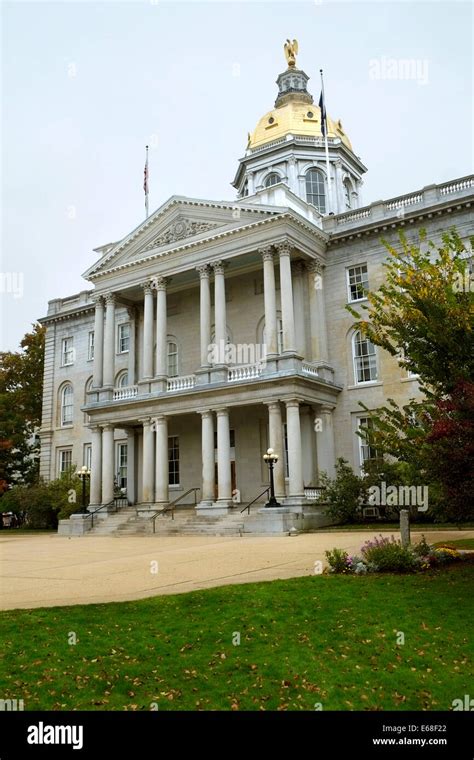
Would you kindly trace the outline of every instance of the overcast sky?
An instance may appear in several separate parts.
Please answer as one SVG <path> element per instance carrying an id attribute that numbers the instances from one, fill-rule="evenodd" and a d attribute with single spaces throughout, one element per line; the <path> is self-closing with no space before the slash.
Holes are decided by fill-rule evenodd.
<path id="1" fill-rule="evenodd" d="M 1 349 L 14 349 L 35 320 L 46 314 L 48 299 L 66 296 L 90 286 L 80 276 L 96 259 L 92 248 L 123 237 L 144 218 L 143 173 L 145 144 L 150 144 L 150 211 L 174 194 L 219 200 L 236 198 L 230 183 L 246 145 L 247 133 L 274 104 L 277 75 L 286 68 L 282 45 L 286 37 L 299 40 L 298 64 L 310 77 L 309 88 L 317 103 L 319 96 L 319 68 L 324 67 L 327 109 L 332 117 L 341 118 L 354 149 L 368 168 L 363 191 L 364 204 L 465 175 L 472 172 L 472 7 L 465 2 L 339 2 L 332 0 L 305 2 L 111 2 L 7 2 L 2 4 L 2 264 L 1 297 L 3 320 Z M 386 78 L 395 70 L 390 60 L 412 59 L 414 78 Z"/>

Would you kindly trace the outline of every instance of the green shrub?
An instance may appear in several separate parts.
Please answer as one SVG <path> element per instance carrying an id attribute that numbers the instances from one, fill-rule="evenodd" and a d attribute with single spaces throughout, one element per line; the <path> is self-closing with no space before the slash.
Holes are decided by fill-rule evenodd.
<path id="1" fill-rule="evenodd" d="M 336 474 L 334 479 L 329 478 L 325 472 L 321 477 L 321 485 L 325 488 L 324 499 L 327 503 L 327 512 L 333 519 L 347 523 L 354 523 L 362 520 L 362 506 L 367 500 L 367 486 L 364 478 L 355 474 L 346 460 L 339 458 L 336 464 Z"/>
<path id="2" fill-rule="evenodd" d="M 74 473 L 65 473 L 63 477 L 49 482 L 42 481 L 32 486 L 15 486 L 4 493 L 0 500 L 0 511 L 24 512 L 27 514 L 27 527 L 33 529 L 57 529 L 58 519 L 66 519 L 72 514 L 81 510 L 82 487 L 82 481 Z"/>
<path id="3" fill-rule="evenodd" d="M 326 551 L 325 554 L 328 561 L 330 572 L 337 574 L 344 574 L 352 572 L 351 561 L 346 551 L 336 548 L 331 551 Z"/>

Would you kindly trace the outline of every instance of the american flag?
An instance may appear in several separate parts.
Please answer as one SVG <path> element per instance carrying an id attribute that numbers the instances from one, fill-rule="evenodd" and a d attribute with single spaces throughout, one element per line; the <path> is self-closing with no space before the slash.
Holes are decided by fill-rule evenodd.
<path id="1" fill-rule="evenodd" d="M 144 179 L 143 188 L 146 196 L 147 195 L 148 195 L 149 190 L 148 183 L 148 179 L 149 175 L 148 174 L 148 151 L 145 165 L 144 170 Z"/>

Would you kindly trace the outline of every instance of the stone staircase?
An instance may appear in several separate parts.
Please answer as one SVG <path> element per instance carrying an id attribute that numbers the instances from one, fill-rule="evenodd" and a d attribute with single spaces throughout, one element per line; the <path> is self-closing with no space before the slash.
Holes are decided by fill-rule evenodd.
<path id="1" fill-rule="evenodd" d="M 153 522 L 149 516 L 137 515 L 135 508 L 125 508 L 116 513 L 101 517 L 96 523 L 88 535 L 108 535 L 116 537 L 154 535 L 159 536 L 182 535 L 238 536 L 245 532 L 245 520 L 250 518 L 247 514 L 240 514 L 240 509 L 234 514 L 204 517 L 196 513 L 194 509 L 175 510 L 174 520 L 169 513 L 157 517 L 155 523 L 156 531 L 153 535 Z"/>

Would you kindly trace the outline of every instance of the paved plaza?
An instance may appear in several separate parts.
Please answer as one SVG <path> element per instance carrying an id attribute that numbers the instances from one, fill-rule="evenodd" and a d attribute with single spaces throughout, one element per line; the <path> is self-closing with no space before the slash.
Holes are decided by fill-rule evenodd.
<path id="1" fill-rule="evenodd" d="M 320 532 L 289 537 L 221 537 L 197 536 L 116 538 L 97 536 L 71 538 L 50 534 L 12 533 L 3 532 L 0 538 L 0 609 L 8 609 L 132 600 L 164 594 L 180 593 L 230 584 L 282 579 L 313 574 L 317 560 L 325 561 L 324 552 L 336 546 L 352 553 L 358 552 L 364 541 L 374 536 L 374 532 Z M 426 531 L 428 542 L 474 537 L 474 531 Z M 413 538 L 418 540 L 422 533 L 414 533 Z"/>

